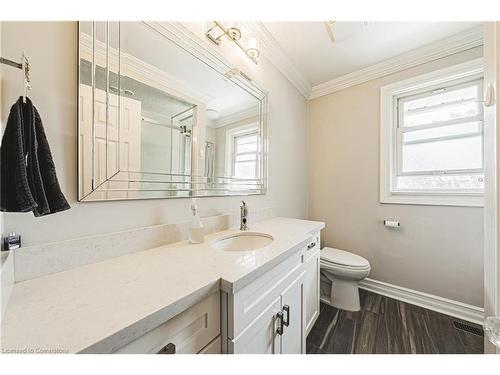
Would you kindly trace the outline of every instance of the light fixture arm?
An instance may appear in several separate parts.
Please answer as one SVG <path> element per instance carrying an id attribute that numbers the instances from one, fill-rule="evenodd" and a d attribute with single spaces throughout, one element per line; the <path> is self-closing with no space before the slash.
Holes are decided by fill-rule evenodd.
<path id="1" fill-rule="evenodd" d="M 208 39 L 216 45 L 220 45 L 223 37 L 226 36 L 228 40 L 232 42 L 238 46 L 245 54 L 248 58 L 252 60 L 255 64 L 258 64 L 258 59 L 260 52 L 258 48 L 257 43 L 255 38 L 251 38 L 253 42 L 252 45 L 246 48 L 242 45 L 241 38 L 242 35 L 241 30 L 234 26 L 227 28 L 223 26 L 220 22 L 216 21 L 210 21 L 213 23 L 207 27 L 206 35 Z"/>

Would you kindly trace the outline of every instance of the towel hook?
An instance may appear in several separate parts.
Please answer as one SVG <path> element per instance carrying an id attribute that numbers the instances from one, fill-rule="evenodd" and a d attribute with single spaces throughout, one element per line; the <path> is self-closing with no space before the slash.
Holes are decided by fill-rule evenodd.
<path id="1" fill-rule="evenodd" d="M 23 73 L 23 102 L 26 103 L 26 97 L 27 91 L 31 89 L 30 70 L 30 63 L 24 51 L 23 51 L 20 63 L 1 57 L 0 58 L 0 63 L 16 68 L 21 69 Z"/>
<path id="2" fill-rule="evenodd" d="M 27 91 L 31 90 L 30 69 L 30 63 L 27 57 L 26 56 L 24 51 L 23 50 L 22 57 L 22 68 L 21 68 L 23 72 L 23 102 L 26 103 L 26 101 Z"/>

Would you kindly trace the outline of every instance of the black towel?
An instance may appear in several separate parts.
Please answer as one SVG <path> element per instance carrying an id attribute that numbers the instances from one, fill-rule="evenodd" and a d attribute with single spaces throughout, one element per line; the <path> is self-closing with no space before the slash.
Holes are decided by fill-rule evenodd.
<path id="1" fill-rule="evenodd" d="M 30 99 L 26 97 L 26 104 L 21 96 L 11 108 L 1 145 L 0 156 L 1 211 L 8 212 L 26 212 L 33 211 L 35 216 L 41 216 L 67 210 L 70 206 L 60 189 L 53 160 L 40 116 Z"/>

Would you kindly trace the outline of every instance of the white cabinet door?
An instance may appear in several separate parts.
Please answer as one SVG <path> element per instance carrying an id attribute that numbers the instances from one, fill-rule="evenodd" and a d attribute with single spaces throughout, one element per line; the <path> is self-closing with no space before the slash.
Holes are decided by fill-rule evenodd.
<path id="1" fill-rule="evenodd" d="M 305 278 L 305 293 L 306 327 L 306 336 L 310 331 L 319 315 L 320 301 L 320 260 L 319 251 L 317 251 L 308 258 L 305 264 L 306 271 Z"/>
<path id="2" fill-rule="evenodd" d="M 279 354 L 281 351 L 281 345 L 280 336 L 276 333 L 277 323 L 276 315 L 280 311 L 282 306 L 281 301 L 281 297 L 278 296 L 241 334 L 240 336 L 230 342 L 230 352 L 237 354 Z"/>
<path id="3" fill-rule="evenodd" d="M 283 326 L 283 333 L 281 337 L 282 343 L 282 354 L 298 354 L 305 353 L 305 331 L 304 298 L 304 288 L 305 272 L 302 272 L 288 287 L 282 294 L 281 298 L 283 313 L 283 319 L 288 325 Z"/>

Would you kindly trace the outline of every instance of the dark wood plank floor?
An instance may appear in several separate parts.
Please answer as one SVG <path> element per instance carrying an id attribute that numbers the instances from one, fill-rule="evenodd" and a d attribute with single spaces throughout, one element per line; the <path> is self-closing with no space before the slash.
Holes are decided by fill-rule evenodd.
<path id="1" fill-rule="evenodd" d="M 480 326 L 429 310 L 366 291 L 360 291 L 361 311 L 355 313 L 339 310 L 328 305 L 322 303 L 319 317 L 307 338 L 307 354 L 464 354 L 483 354 L 483 336 L 456 328 L 453 323 L 455 321 L 465 323 L 482 331 Z"/>

